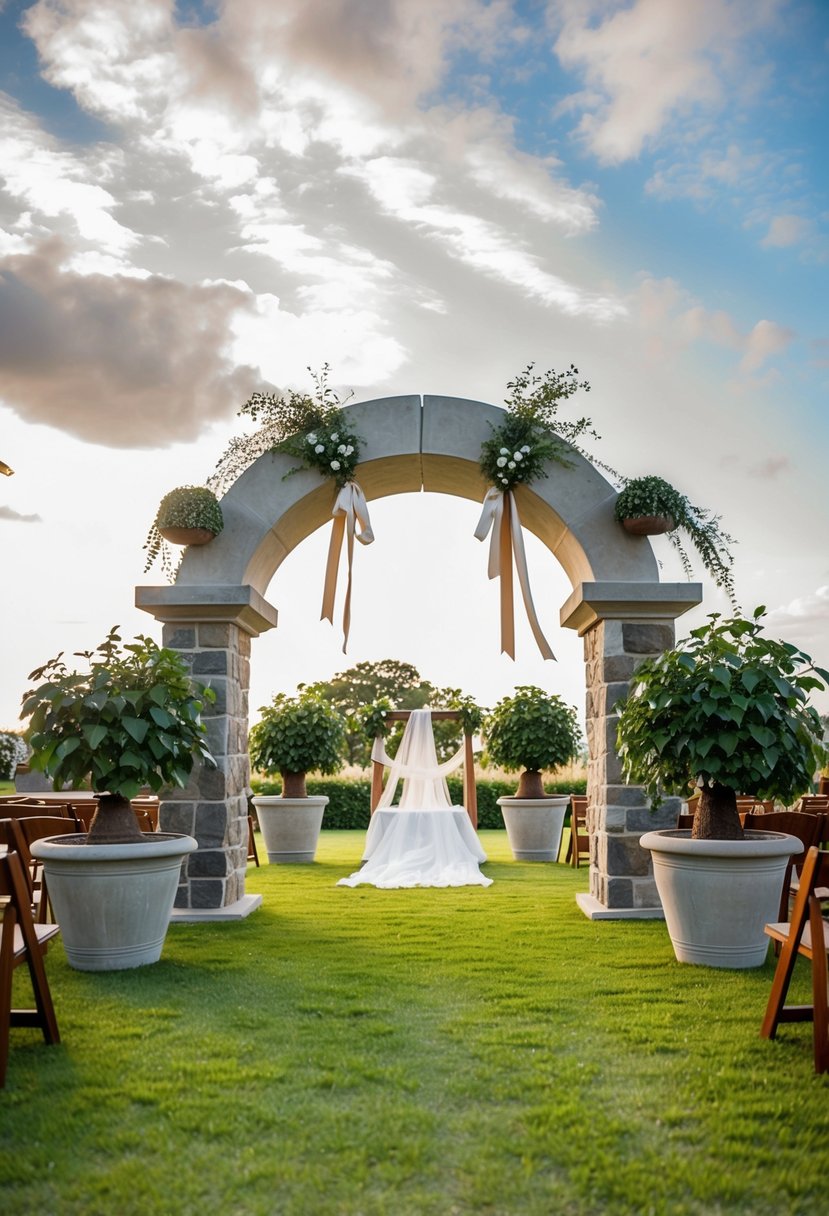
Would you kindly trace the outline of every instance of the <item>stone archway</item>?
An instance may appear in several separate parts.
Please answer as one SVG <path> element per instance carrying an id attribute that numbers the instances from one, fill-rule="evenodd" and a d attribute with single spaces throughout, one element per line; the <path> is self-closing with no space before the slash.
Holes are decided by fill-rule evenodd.
<path id="1" fill-rule="evenodd" d="M 283 480 L 293 461 L 268 452 L 241 475 L 221 501 L 226 528 L 210 545 L 187 550 L 174 586 L 136 587 L 136 604 L 162 622 L 164 643 L 188 655 L 195 675 L 211 682 L 218 696 L 208 721 L 210 743 L 219 768 L 195 771 L 189 786 L 162 802 L 161 821 L 165 829 L 195 835 L 200 849 L 190 857 L 176 903 L 195 917 L 245 915 L 252 903 L 244 890 L 247 848 L 247 721 L 251 639 L 277 625 L 277 612 L 264 595 L 279 564 L 302 540 L 331 518 L 332 486 L 308 469 Z M 674 619 L 702 600 L 699 584 L 659 582 L 657 564 L 647 539 L 629 537 L 612 518 L 616 492 L 594 466 L 574 452 L 570 468 L 551 464 L 546 477 L 516 491 L 522 523 L 539 537 L 563 567 L 574 589 L 560 611 L 561 624 L 584 636 L 591 848 L 590 893 L 579 901 L 587 914 L 596 917 L 662 915 L 647 856 L 637 844 L 643 830 L 673 823 L 675 802 L 654 819 L 639 788 L 624 786 L 615 747 L 615 702 L 625 693 L 637 662 L 674 644 Z M 348 406 L 349 418 L 365 441 L 357 476 L 368 500 L 422 490 L 482 500 L 487 488 L 478 466 L 480 447 L 504 413 L 492 405 L 460 398 L 412 395 L 378 399 Z"/>

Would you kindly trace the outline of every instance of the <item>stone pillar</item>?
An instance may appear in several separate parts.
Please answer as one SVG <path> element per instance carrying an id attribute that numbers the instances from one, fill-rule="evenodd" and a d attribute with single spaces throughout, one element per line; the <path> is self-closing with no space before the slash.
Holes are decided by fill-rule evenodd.
<path id="1" fill-rule="evenodd" d="M 161 795 L 159 830 L 186 833 L 197 839 L 199 849 L 185 860 L 175 906 L 175 920 L 226 919 L 247 915 L 262 899 L 245 893 L 245 877 L 247 864 L 249 765 L 247 740 L 251 637 L 275 624 L 275 611 L 251 588 L 173 586 L 166 588 L 137 588 L 136 603 L 163 622 L 163 644 L 182 653 L 196 679 L 212 688 L 217 698 L 203 713 L 209 746 L 217 767 L 195 765 L 187 787 L 168 789 Z"/>
<path id="2" fill-rule="evenodd" d="M 669 797 L 657 811 L 652 813 L 642 788 L 625 783 L 616 746 L 616 703 L 626 695 L 637 666 L 647 657 L 655 656 L 675 644 L 674 618 L 700 600 L 699 587 L 693 584 L 615 584 L 581 583 L 562 609 L 562 624 L 578 629 L 584 640 L 586 676 L 586 725 L 588 749 L 588 828 L 590 836 L 589 893 L 576 897 L 581 907 L 590 918 L 637 918 L 663 915 L 653 878 L 650 854 L 640 848 L 639 839 L 645 831 L 675 826 L 681 799 Z"/>

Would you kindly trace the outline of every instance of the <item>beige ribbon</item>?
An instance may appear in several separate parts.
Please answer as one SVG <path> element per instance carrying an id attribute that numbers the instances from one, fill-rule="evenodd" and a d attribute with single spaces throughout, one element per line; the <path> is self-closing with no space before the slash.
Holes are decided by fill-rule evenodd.
<path id="1" fill-rule="evenodd" d="M 347 482 L 339 491 L 332 510 L 333 522 L 325 575 L 321 619 L 326 619 L 333 624 L 334 609 L 339 562 L 344 535 L 347 541 L 347 556 L 348 576 L 343 615 L 343 653 L 346 653 L 351 615 L 352 569 L 355 536 L 362 545 L 368 545 L 375 540 L 370 523 L 366 499 L 357 482 Z"/>
<path id="2" fill-rule="evenodd" d="M 514 560 L 526 612 L 534 638 L 544 659 L 555 658 L 538 622 L 530 587 L 521 524 L 516 502 L 511 491 L 502 491 L 492 486 L 485 496 L 482 512 L 474 536 L 483 542 L 491 531 L 488 565 L 488 578 L 500 578 L 501 638 L 501 651 L 515 659 L 513 591 L 512 569 Z"/>

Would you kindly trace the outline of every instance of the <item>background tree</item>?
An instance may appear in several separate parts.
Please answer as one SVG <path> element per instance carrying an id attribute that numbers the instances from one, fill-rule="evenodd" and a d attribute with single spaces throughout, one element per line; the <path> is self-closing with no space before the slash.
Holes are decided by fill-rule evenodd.
<path id="1" fill-rule="evenodd" d="M 325 681 L 317 682 L 307 687 L 331 703 L 346 719 L 344 755 L 347 764 L 363 768 L 370 765 L 371 741 L 367 739 L 359 721 L 359 710 L 385 697 L 395 709 L 416 709 L 428 705 L 433 709 L 454 708 L 458 700 L 469 701 L 459 689 L 441 688 L 424 679 L 412 664 L 392 659 L 371 662 L 363 661 Z M 440 722 L 433 725 L 439 757 L 444 757 L 459 746 L 462 731 L 460 725 L 450 722 Z M 396 726 L 387 737 L 390 748 L 394 748 L 403 728 Z"/>

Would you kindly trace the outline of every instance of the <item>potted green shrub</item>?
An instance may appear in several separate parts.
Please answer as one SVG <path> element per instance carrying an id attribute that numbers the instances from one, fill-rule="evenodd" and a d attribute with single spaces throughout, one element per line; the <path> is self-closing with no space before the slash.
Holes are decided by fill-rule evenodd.
<path id="1" fill-rule="evenodd" d="M 253 798 L 269 861 L 273 863 L 313 862 L 327 797 L 307 795 L 306 774 L 313 771 L 332 775 L 342 767 L 342 755 L 345 738 L 345 723 L 338 711 L 316 691 L 304 688 L 293 698 L 283 693 L 277 694 L 269 705 L 260 709 L 261 719 L 250 731 L 249 743 L 251 764 L 254 769 L 270 775 L 281 774 L 282 796 L 257 796 Z"/>
<path id="2" fill-rule="evenodd" d="M 685 795 L 693 782 L 701 791 L 693 829 L 649 832 L 642 837 L 641 846 L 651 850 L 656 882 L 678 960 L 730 967 L 760 966 L 767 955 L 763 925 L 776 919 L 787 859 L 802 848 L 799 840 L 786 834 L 742 830 L 736 806 L 737 792 L 790 803 L 810 783 L 824 756 L 820 717 L 808 701 L 809 692 L 822 688 L 829 675 L 794 645 L 763 636 L 761 607 L 749 618 L 712 616 L 678 646 L 638 667 L 627 698 L 618 703 L 618 747 L 626 779 L 641 784 L 655 808 L 668 795 Z"/>
<path id="3" fill-rule="evenodd" d="M 667 533 L 671 544 L 676 549 L 688 578 L 693 577 L 693 569 L 679 533 L 684 531 L 699 554 L 700 559 L 717 586 L 725 590 L 733 607 L 737 609 L 732 572 L 733 559 L 729 546 L 734 543 L 733 538 L 721 529 L 719 517 L 707 510 L 693 505 L 688 498 L 659 476 L 645 476 L 626 480 L 614 506 L 615 519 L 629 532 L 635 535 L 652 535 Z"/>
<path id="4" fill-rule="evenodd" d="M 555 861 L 558 855 L 568 796 L 546 796 L 543 785 L 542 771 L 556 769 L 576 758 L 581 738 L 575 709 L 567 705 L 555 694 L 549 694 L 534 686 L 519 686 L 512 697 L 502 698 L 484 721 L 487 754 L 490 762 L 509 771 L 521 771 L 515 796 L 498 798 L 515 860 Z"/>
<path id="5" fill-rule="evenodd" d="M 162 499 L 144 545 L 147 554 L 145 573 L 151 568 L 156 559 L 160 556 L 164 573 L 170 576 L 172 567 L 170 550 L 165 542 L 178 545 L 201 545 L 207 543 L 222 532 L 224 524 L 221 507 L 213 491 L 203 486 L 181 486 L 167 493 Z"/>
<path id="6" fill-rule="evenodd" d="M 29 675 L 39 684 L 24 695 L 21 717 L 30 721 L 23 735 L 31 749 L 30 767 L 49 776 L 55 788 L 79 788 L 88 782 L 98 796 L 98 806 L 88 833 L 35 842 L 32 853 L 43 861 L 49 892 L 71 965 L 84 970 L 120 969 L 158 960 L 178 885 L 182 859 L 197 847 L 192 836 L 163 833 L 141 833 L 129 801 L 146 785 L 155 791 L 186 784 L 195 759 L 212 764 L 200 711 L 216 694 L 193 681 L 182 656 L 141 635 L 125 646 L 114 627 L 95 651 L 80 652 L 89 670 L 69 670 L 60 654 Z"/>

